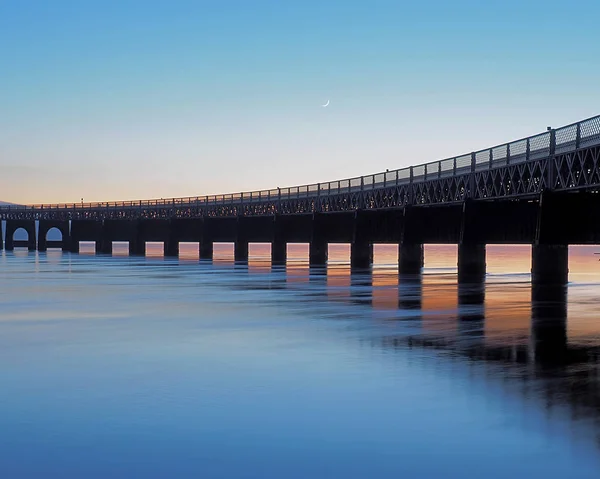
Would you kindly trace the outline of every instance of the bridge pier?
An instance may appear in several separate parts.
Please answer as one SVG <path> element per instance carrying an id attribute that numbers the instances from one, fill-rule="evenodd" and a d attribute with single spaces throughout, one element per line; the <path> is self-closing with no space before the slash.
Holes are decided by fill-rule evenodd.
<path id="1" fill-rule="evenodd" d="M 481 244 L 462 243 L 458 245 L 458 279 L 459 283 L 480 283 L 484 281 L 486 273 L 486 244 Z"/>
<path id="2" fill-rule="evenodd" d="M 403 243 L 405 242 L 399 244 L 399 274 L 406 275 L 410 275 L 421 274 L 421 271 L 424 265 L 424 249 L 423 244 L 413 243 Z"/>
<path id="3" fill-rule="evenodd" d="M 314 238 L 314 236 L 309 245 L 309 266 L 322 266 L 327 263 L 328 255 L 328 245 L 327 241 L 323 238 Z"/>
<path id="4" fill-rule="evenodd" d="M 96 253 L 104 254 L 108 254 L 108 255 L 112 254 L 112 250 L 113 246 L 112 243 L 112 239 L 105 237 L 104 236 L 101 240 L 97 241 L 96 242 Z"/>
<path id="5" fill-rule="evenodd" d="M 163 253 L 165 257 L 178 257 L 179 255 L 179 243 L 180 242 L 175 239 L 170 238 L 169 240 L 164 242 L 163 249 Z"/>
<path id="6" fill-rule="evenodd" d="M 362 269 L 370 268 L 373 262 L 373 245 L 368 235 L 375 229 L 372 220 L 372 216 L 364 212 L 357 211 L 354 216 L 352 228 L 352 239 L 350 247 L 350 264 L 351 268 Z"/>
<path id="7" fill-rule="evenodd" d="M 237 239 L 234 244 L 234 261 L 239 262 L 247 262 L 249 255 L 249 242 L 244 239 Z"/>
<path id="8" fill-rule="evenodd" d="M 8 251 L 14 250 L 15 245 L 16 247 L 26 246 L 29 251 L 35 251 L 37 247 L 35 221 L 33 220 L 6 220 L 6 232 L 5 249 Z M 21 228 L 27 232 L 28 238 L 26 241 L 18 240 L 15 241 L 13 238 L 15 231 Z"/>
<path id="9" fill-rule="evenodd" d="M 539 285 L 565 285 L 568 281 L 568 245 L 534 244 L 532 250 L 532 267 L 531 271 L 532 277 L 532 284 Z"/>
<path id="10" fill-rule="evenodd" d="M 271 258 L 272 264 L 285 264 L 287 260 L 287 243 L 282 240 L 276 240 L 271 243 Z"/>
<path id="11" fill-rule="evenodd" d="M 181 237 L 179 224 L 175 220 L 171 220 L 168 222 L 166 238 L 163 243 L 163 251 L 164 257 L 179 257 L 179 238 Z"/>
<path id="12" fill-rule="evenodd" d="M 80 241 L 94 241 L 96 244 L 96 253 L 100 249 L 99 245 L 100 239 L 102 236 L 102 222 L 97 220 L 71 220 L 70 236 L 71 234 L 70 243 L 70 251 L 74 253 L 79 253 L 80 249 Z"/>
<path id="13" fill-rule="evenodd" d="M 273 222 L 273 239 L 271 243 L 271 261 L 273 265 L 281 265 L 286 263 L 287 259 L 287 244 L 284 228 L 285 223 L 283 218 L 274 215 Z"/>
<path id="14" fill-rule="evenodd" d="M 235 228 L 234 255 L 234 262 L 247 262 L 249 255 L 249 243 L 247 231 L 248 226 L 243 221 L 238 218 Z"/>
<path id="15" fill-rule="evenodd" d="M 355 268 L 364 269 L 368 268 L 372 265 L 373 259 L 373 245 L 366 241 L 352 241 L 350 249 L 350 260 L 351 268 Z"/>
<path id="16" fill-rule="evenodd" d="M 58 242 L 54 241 L 49 242 L 46 238 L 47 234 L 50 229 L 55 228 L 60 231 L 62 238 L 60 245 L 62 251 L 71 251 L 71 236 L 69 222 L 68 220 L 58 221 L 60 220 L 39 220 L 37 251 L 47 251 L 48 243 L 50 243 L 50 247 L 58 246 Z"/>
<path id="17" fill-rule="evenodd" d="M 129 256 L 145 256 L 146 252 L 146 243 L 144 239 L 138 237 L 136 240 L 129 240 Z"/>
<path id="18" fill-rule="evenodd" d="M 212 260 L 214 255 L 214 244 L 212 240 L 206 239 L 203 238 L 200 243 L 199 250 L 199 256 L 200 260 Z"/>

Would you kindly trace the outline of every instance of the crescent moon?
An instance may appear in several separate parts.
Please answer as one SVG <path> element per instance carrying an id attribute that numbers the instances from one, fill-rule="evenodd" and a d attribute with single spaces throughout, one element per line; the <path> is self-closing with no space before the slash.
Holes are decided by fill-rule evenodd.
<path id="1" fill-rule="evenodd" d="M 330 101 L 331 100 L 327 100 L 326 104 L 320 105 L 323 107 L 327 107 L 329 105 Z"/>

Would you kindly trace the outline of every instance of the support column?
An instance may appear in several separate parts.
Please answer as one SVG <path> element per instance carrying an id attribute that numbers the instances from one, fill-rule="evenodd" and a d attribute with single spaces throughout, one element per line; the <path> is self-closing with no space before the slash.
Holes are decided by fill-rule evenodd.
<path id="1" fill-rule="evenodd" d="M 176 221 L 170 219 L 168 227 L 168 236 L 167 240 L 163 242 L 164 250 L 163 252 L 165 257 L 179 257 L 179 241 L 180 235 L 178 229 L 178 225 Z"/>
<path id="2" fill-rule="evenodd" d="M 238 237 L 234 244 L 234 261 L 238 262 L 247 262 L 248 260 L 249 245 L 248 241 L 244 238 L 240 238 Z"/>
<path id="3" fill-rule="evenodd" d="M 374 228 L 373 221 L 373 216 L 363 211 L 356 211 L 353 220 L 353 234 L 350 249 L 350 260 L 351 268 L 364 269 L 371 267 L 373 260 L 373 247 L 370 234 Z"/>
<path id="4" fill-rule="evenodd" d="M 34 225 L 32 229 L 32 231 L 28 232 L 29 236 L 28 237 L 28 250 L 31 251 L 36 251 L 37 247 L 37 243 L 35 227 L 35 222 Z"/>
<path id="5" fill-rule="evenodd" d="M 537 244 L 532 246 L 532 283 L 535 285 L 551 284 L 556 285 L 566 285 L 568 281 L 568 245 L 561 244 L 557 245 L 545 244 Z"/>
<path id="6" fill-rule="evenodd" d="M 204 237 L 201 240 L 199 248 L 199 256 L 201 260 L 213 260 L 213 241 Z"/>
<path id="7" fill-rule="evenodd" d="M 284 233 L 284 225 L 283 220 L 279 215 L 275 215 L 273 219 L 273 240 L 271 244 L 271 259 L 272 265 L 279 265 L 286 264 L 287 260 L 287 244 L 286 237 Z"/>
<path id="8" fill-rule="evenodd" d="M 213 238 L 208 228 L 211 224 L 206 221 L 206 219 L 202 219 L 201 231 L 200 235 L 199 254 L 199 260 L 208 260 L 212 261 L 214 253 L 214 247 Z"/>
<path id="9" fill-rule="evenodd" d="M 423 244 L 411 243 L 401 243 L 399 246 L 399 274 L 420 274 L 424 264 L 424 249 Z"/>
<path id="10" fill-rule="evenodd" d="M 164 256 L 167 257 L 178 257 L 179 255 L 179 241 L 174 238 L 169 238 L 169 240 L 164 242 Z"/>
<path id="11" fill-rule="evenodd" d="M 62 248 L 61 248 L 63 252 L 67 252 L 71 251 L 72 247 L 71 248 L 72 238 L 70 234 L 68 236 L 63 233 L 62 240 Z"/>
<path id="12" fill-rule="evenodd" d="M 351 243 L 350 258 L 351 268 L 359 268 L 364 269 L 368 268 L 372 265 L 373 259 L 373 245 L 365 241 L 355 241 Z"/>
<path id="13" fill-rule="evenodd" d="M 47 250 L 47 245 L 46 234 L 40 231 L 39 233 L 37 245 L 37 250 L 40 252 L 46 252 Z"/>
<path id="14" fill-rule="evenodd" d="M 134 241 L 133 240 L 129 242 L 129 252 L 130 256 L 145 256 L 146 252 L 146 243 L 143 239 L 139 238 Z"/>
<path id="15" fill-rule="evenodd" d="M 96 251 L 97 253 L 106 254 L 112 254 L 112 240 L 108 238 L 102 238 L 102 240 L 96 242 Z"/>
<path id="16" fill-rule="evenodd" d="M 129 240 L 129 256 L 144 256 L 146 252 L 146 248 L 144 231 L 144 227 L 143 223 L 139 220 L 137 220 L 131 234 L 132 237 Z"/>
<path id="17" fill-rule="evenodd" d="M 318 214 L 314 214 L 312 220 L 312 231 L 311 240 L 309 244 L 309 266 L 322 266 L 326 265 L 328 257 L 328 242 L 326 234 L 326 226 L 324 223 L 324 219 Z"/>
<path id="18" fill-rule="evenodd" d="M 323 238 L 313 238 L 310 243 L 309 248 L 309 266 L 322 266 L 327 263 L 328 255 L 328 245 L 327 241 Z"/>
<path id="19" fill-rule="evenodd" d="M 96 253 L 105 254 L 112 254 L 112 239 L 108 233 L 107 228 L 105 224 L 102 225 L 101 235 L 100 240 L 96 240 Z"/>
<path id="20" fill-rule="evenodd" d="M 285 264 L 287 260 L 287 243 L 283 240 L 277 239 L 271 243 L 271 258 L 272 264 Z"/>
<path id="21" fill-rule="evenodd" d="M 484 281 L 486 273 L 486 244 L 481 244 L 462 243 L 458 245 L 458 279 L 459 283 L 480 283 Z"/>

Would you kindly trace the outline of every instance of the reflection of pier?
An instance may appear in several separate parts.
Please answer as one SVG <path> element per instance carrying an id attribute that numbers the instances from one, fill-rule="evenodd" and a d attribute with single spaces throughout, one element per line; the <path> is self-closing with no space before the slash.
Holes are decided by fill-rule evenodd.
<path id="1" fill-rule="evenodd" d="M 544 407 L 565 406 L 571 409 L 573 416 L 593 420 L 600 431 L 600 346 L 569 343 L 567 332 L 567 289 L 562 285 L 546 285 L 531 287 L 525 282 L 519 290 L 527 294 L 528 310 L 515 310 L 520 322 L 502 320 L 506 326 L 506 334 L 516 328 L 520 335 L 498 334 L 499 324 L 495 324 L 491 339 L 487 323 L 496 311 L 485 304 L 494 293 L 484 294 L 486 288 L 494 286 L 483 282 L 468 284 L 455 288 L 450 287 L 439 289 L 439 283 L 433 282 L 425 275 L 396 276 L 388 272 L 369 271 L 353 272 L 348 268 L 306 267 L 276 267 L 278 287 L 295 290 L 302 298 L 300 302 L 317 302 L 324 306 L 322 310 L 327 317 L 354 318 L 371 322 L 371 313 L 381 307 L 380 312 L 391 314 L 377 317 L 394 321 L 390 324 L 401 333 L 390 333 L 390 329 L 382 328 L 382 338 L 373 340 L 375 347 L 398 349 L 415 349 L 437 351 L 470 365 L 478 364 L 489 369 L 491 378 L 497 378 L 512 391 L 518 391 L 527 399 L 542 400 Z M 442 304 L 457 306 L 454 310 L 443 311 L 435 320 L 428 318 L 423 298 L 433 286 L 435 293 L 445 294 L 452 293 L 454 297 L 442 299 Z M 242 278 L 231 287 L 240 288 L 271 289 L 273 280 L 266 275 L 255 275 L 250 282 Z M 311 303 L 311 312 L 319 311 L 315 303 Z M 338 302 L 351 308 L 334 307 Z M 509 303 L 514 294 L 509 292 Z M 434 309 L 441 303 L 432 303 Z M 524 325 L 528 326 L 526 331 L 521 330 Z"/>
<path id="2" fill-rule="evenodd" d="M 450 334 L 442 328 L 437 333 L 430 331 L 416 335 L 397 335 L 385 337 L 377 344 L 387 348 L 411 349 L 416 348 L 449 353 L 455 358 L 462 358 L 493 367 L 493 376 L 500 379 L 513 390 L 519 391 L 528 399 L 540 399 L 546 408 L 564 406 L 569 408 L 574 418 L 591 420 L 597 429 L 600 443 L 600 345 L 569 344 L 567 333 L 567 290 L 563 285 L 532 288 L 530 318 L 531 333 L 528 344 L 494 341 L 486 342 L 484 325 L 485 314 L 459 314 L 459 327 L 455 334 Z M 468 296 L 468 305 L 473 306 L 471 300 L 481 295 Z M 482 305 L 479 311 L 484 312 Z"/>

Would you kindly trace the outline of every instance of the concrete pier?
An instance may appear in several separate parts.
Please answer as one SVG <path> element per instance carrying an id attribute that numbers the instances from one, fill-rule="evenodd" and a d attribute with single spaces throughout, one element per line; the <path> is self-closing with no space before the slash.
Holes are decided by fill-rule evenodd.
<path id="1" fill-rule="evenodd" d="M 281 240 L 276 240 L 271 243 L 271 260 L 273 264 L 285 264 L 287 260 L 287 243 Z"/>
<path id="2" fill-rule="evenodd" d="M 237 262 L 247 262 L 249 255 L 249 242 L 245 239 L 237 239 L 234 244 L 234 260 Z"/>
<path id="3" fill-rule="evenodd" d="M 200 242 L 199 249 L 199 258 L 202 260 L 211 260 L 213 259 L 214 251 L 214 245 L 212 241 L 208 240 L 204 240 Z"/>
<path id="4" fill-rule="evenodd" d="M 401 243 L 399 246 L 399 273 L 403 275 L 420 274 L 424 265 L 424 248 L 423 244 L 409 243 Z"/>
<path id="5" fill-rule="evenodd" d="M 373 245 L 365 241 L 356 241 L 351 243 L 350 254 L 350 260 L 351 268 L 363 269 L 367 269 L 372 265 L 373 259 Z"/>
<path id="6" fill-rule="evenodd" d="M 563 245 L 538 244 L 533 246 L 532 251 L 532 267 L 531 271 L 532 277 L 532 283 L 539 285 L 547 284 L 564 285 L 568 283 L 568 245 Z"/>
<path id="7" fill-rule="evenodd" d="M 477 283 L 481 282 L 484 280 L 486 272 L 486 248 L 485 244 L 477 244 L 463 243 L 458 245 L 458 282 Z"/>
<path id="8" fill-rule="evenodd" d="M 328 243 L 322 238 L 315 238 L 310 242 L 309 249 L 309 264 L 312 266 L 322 266 L 327 263 L 328 255 Z"/>

